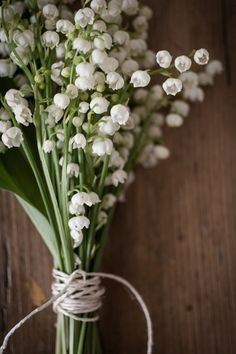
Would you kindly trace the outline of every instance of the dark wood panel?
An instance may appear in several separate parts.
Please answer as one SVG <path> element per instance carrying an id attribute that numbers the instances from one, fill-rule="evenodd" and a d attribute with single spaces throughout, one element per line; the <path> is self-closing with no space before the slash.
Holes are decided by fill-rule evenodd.
<path id="1" fill-rule="evenodd" d="M 172 151 L 172 158 L 154 170 L 138 170 L 135 183 L 128 194 L 127 203 L 118 207 L 102 269 L 125 276 L 141 291 L 152 313 L 155 330 L 155 354 L 234 354 L 236 350 L 236 234 L 236 168 L 235 159 L 236 143 L 235 90 L 236 35 L 235 31 L 236 11 L 234 1 L 207 0 L 198 3 L 193 0 L 158 0 L 146 0 L 155 10 L 151 33 L 151 46 L 157 49 L 168 49 L 175 54 L 191 51 L 193 47 L 208 47 L 213 56 L 225 62 L 225 74 L 218 79 L 214 88 L 207 90 L 205 103 L 192 106 L 192 113 L 184 127 L 167 133 L 166 140 Z M 25 215 L 12 196 L 1 192 L 0 197 L 0 299 L 1 311 L 0 315 L 1 333 L 7 329 L 26 313 L 44 296 L 50 296 L 51 264 L 47 251 Z M 126 291 L 111 283 L 106 283 L 108 288 L 103 310 L 101 325 L 107 354 L 145 353 L 145 324 L 135 302 L 131 301 Z M 39 315 L 23 328 L 12 340 L 8 353 L 52 354 L 54 316 L 50 310 Z"/>

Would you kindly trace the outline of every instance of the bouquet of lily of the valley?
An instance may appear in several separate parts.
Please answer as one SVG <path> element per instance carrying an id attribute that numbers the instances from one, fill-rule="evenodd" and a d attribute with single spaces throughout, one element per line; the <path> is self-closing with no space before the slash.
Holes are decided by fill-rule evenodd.
<path id="1" fill-rule="evenodd" d="M 56 345 L 56 354 L 102 354 L 96 321 L 103 291 L 97 278 L 88 276 L 99 270 L 116 203 L 123 200 L 129 184 L 133 182 L 135 166 L 154 167 L 162 160 L 169 157 L 169 151 L 163 141 L 163 126 L 180 127 L 189 113 L 189 101 L 202 101 L 204 97 L 203 86 L 213 84 L 214 76 L 222 71 L 221 62 L 210 61 L 207 49 L 200 49 L 173 59 L 168 51 L 162 49 L 157 54 L 148 49 L 147 40 L 148 23 L 152 16 L 152 10 L 135 0 L 85 0 L 76 9 L 70 0 L 59 1 L 31 0 L 16 1 L 3 1 L 0 11 L 0 65 L 1 87 L 0 130 L 0 187 L 14 193 L 41 235 L 53 257 L 54 265 L 54 310 L 58 313 Z M 149 86 L 152 76 L 159 76 L 162 80 L 160 85 Z M 65 285 L 69 291 L 63 293 L 63 299 L 57 296 Z M 77 269 L 82 279 L 70 277 Z M 75 280 L 80 283 L 81 288 L 76 286 Z"/>

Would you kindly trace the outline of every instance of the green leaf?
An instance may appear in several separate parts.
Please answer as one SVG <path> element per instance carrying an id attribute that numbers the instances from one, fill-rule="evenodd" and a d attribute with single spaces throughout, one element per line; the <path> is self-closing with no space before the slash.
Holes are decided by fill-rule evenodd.
<path id="1" fill-rule="evenodd" d="M 44 207 L 40 193 L 32 171 L 28 163 L 25 159 L 20 149 L 9 149 L 6 154 L 0 154 L 0 188 L 4 189 L 13 193 L 17 195 L 38 209 L 42 214 L 46 215 Z"/>
<path id="2" fill-rule="evenodd" d="M 60 263 L 58 259 L 58 256 L 54 242 L 53 243 L 54 236 L 52 228 L 49 223 L 45 216 L 34 207 L 19 196 L 16 196 L 19 202 L 26 212 L 30 218 L 36 229 L 39 232 L 43 239 L 45 243 L 57 264 L 61 264 Z"/>

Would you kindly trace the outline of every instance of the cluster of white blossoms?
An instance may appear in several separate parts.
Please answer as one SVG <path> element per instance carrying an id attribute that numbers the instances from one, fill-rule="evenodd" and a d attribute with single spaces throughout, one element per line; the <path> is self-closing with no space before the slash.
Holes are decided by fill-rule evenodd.
<path id="1" fill-rule="evenodd" d="M 213 83 L 214 76 L 222 71 L 222 64 L 217 61 L 209 61 L 209 54 L 206 49 L 200 49 L 189 55 L 182 55 L 175 58 L 166 50 L 161 50 L 157 54 L 150 50 L 147 43 L 149 22 L 152 16 L 152 11 L 148 6 L 143 6 L 136 0 L 99 0 L 85 1 L 86 5 L 73 14 L 69 7 L 69 0 L 60 5 L 55 1 L 37 0 L 38 9 L 34 11 L 29 19 L 21 19 L 28 7 L 25 2 L 4 3 L 0 9 L 0 56 L 0 76 L 12 78 L 19 89 L 10 89 L 2 100 L 3 106 L 0 111 L 0 130 L 1 136 L 0 153 L 10 148 L 17 147 L 24 143 L 24 127 L 33 122 L 36 128 L 41 127 L 41 149 L 48 159 L 58 157 L 60 172 L 66 171 L 68 179 L 69 211 L 70 215 L 69 228 L 75 247 L 79 246 L 83 239 L 83 231 L 89 227 L 89 209 L 99 205 L 99 211 L 97 220 L 98 228 L 106 223 L 108 210 L 113 207 L 117 199 L 116 192 L 132 181 L 134 165 L 137 160 L 145 167 L 155 166 L 159 161 L 168 158 L 170 154 L 168 148 L 163 145 L 163 126 L 180 127 L 190 110 L 187 101 L 202 101 L 204 95 L 202 87 Z M 146 89 L 155 74 L 167 76 L 162 84 Z M 105 182 L 102 190 L 99 180 Z M 205 65 L 204 71 L 198 69 Z"/>

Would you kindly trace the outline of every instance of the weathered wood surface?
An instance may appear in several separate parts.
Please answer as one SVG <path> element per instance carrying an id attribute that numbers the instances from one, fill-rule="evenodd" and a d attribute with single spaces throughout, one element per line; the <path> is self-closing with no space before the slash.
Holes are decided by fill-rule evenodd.
<path id="1" fill-rule="evenodd" d="M 206 100 L 202 105 L 195 105 L 184 127 L 167 133 L 166 141 L 172 150 L 172 158 L 154 170 L 146 171 L 138 170 L 136 183 L 129 192 L 127 203 L 119 207 L 114 222 L 110 240 L 103 266 L 105 270 L 125 276 L 141 291 L 152 313 L 155 330 L 155 354 L 235 354 L 236 350 L 236 165 L 236 143 L 235 90 L 236 34 L 235 30 L 236 6 L 235 1 L 213 0 L 197 1 L 191 0 L 144 0 L 156 10 L 152 23 L 151 42 L 153 48 L 168 49 L 175 54 L 190 52 L 193 47 L 207 47 L 214 57 L 220 58 L 225 63 L 225 74 L 217 80 L 215 87 L 207 91 Z M 0 332 L 4 332 L 33 308 L 42 298 L 50 296 L 51 262 L 46 249 L 24 213 L 11 195 L 0 193 Z M 101 323 L 107 353 L 118 354 L 145 353 L 145 324 L 136 303 L 131 301 L 126 292 L 118 286 L 109 283 Z M 27 354 L 53 354 L 53 331 L 54 318 L 50 310 L 39 315 L 28 323 L 13 339 L 7 353 Z"/>

